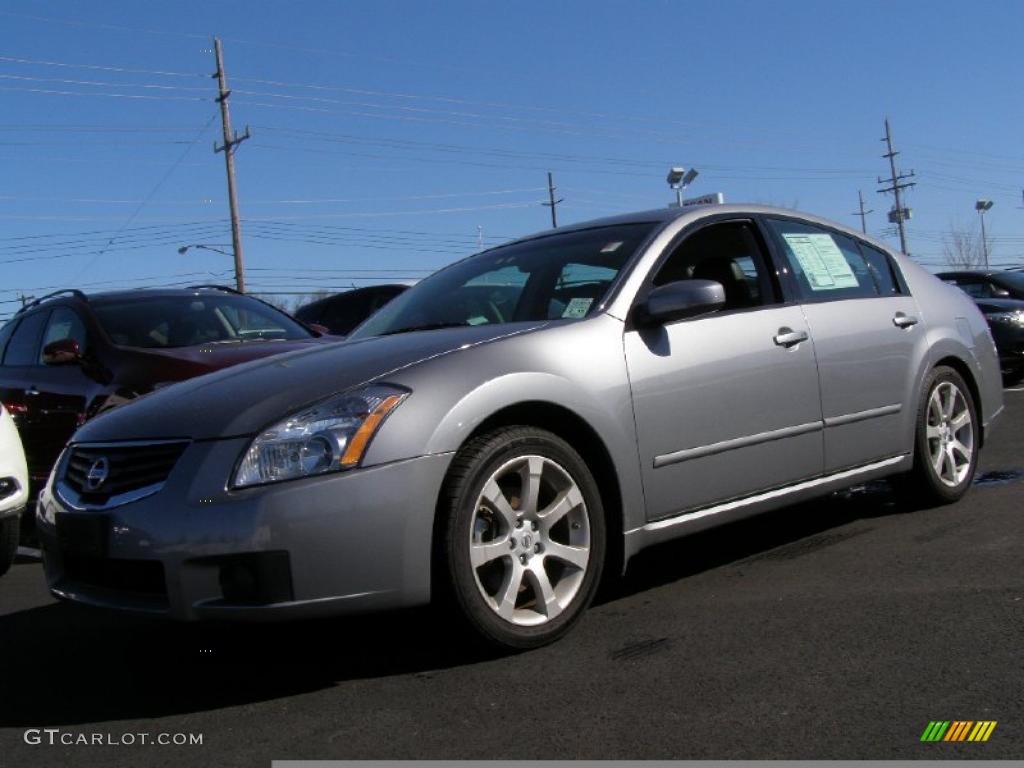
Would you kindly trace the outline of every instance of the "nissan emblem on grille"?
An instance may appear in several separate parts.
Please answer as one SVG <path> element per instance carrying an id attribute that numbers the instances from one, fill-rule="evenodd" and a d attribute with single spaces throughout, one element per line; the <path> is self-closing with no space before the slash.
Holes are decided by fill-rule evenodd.
<path id="1" fill-rule="evenodd" d="M 101 457 L 92 463 L 86 475 L 86 485 L 89 491 L 97 491 L 107 479 L 109 472 L 109 464 L 106 457 Z"/>

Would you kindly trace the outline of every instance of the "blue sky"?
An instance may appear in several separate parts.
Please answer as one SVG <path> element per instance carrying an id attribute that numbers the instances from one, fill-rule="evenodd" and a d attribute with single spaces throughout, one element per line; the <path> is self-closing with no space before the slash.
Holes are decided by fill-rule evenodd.
<path id="1" fill-rule="evenodd" d="M 859 188 L 872 209 L 868 231 L 884 236 L 891 199 L 875 193 L 877 175 L 889 175 L 880 139 L 886 114 L 891 118 L 902 167 L 918 171 L 908 238 L 911 253 L 928 265 L 942 264 L 942 234 L 952 226 L 975 226 L 974 201 L 981 196 L 996 202 L 988 217 L 995 264 L 1024 264 L 1024 157 L 1019 56 L 1023 3 L 881 2 L 436 2 L 45 2 L 4 0 L 0 13 L 0 319 L 15 309 L 17 294 L 75 285 L 89 289 L 231 280 L 229 257 L 199 249 L 178 256 L 177 246 L 198 243 L 230 250 L 223 159 L 211 150 L 219 131 L 210 36 L 223 37 L 235 128 L 252 127 L 253 135 L 236 153 L 248 280 L 262 292 L 332 288 L 420 276 L 477 247 L 548 227 L 545 171 L 554 171 L 563 223 L 664 205 L 672 198 L 663 178 L 672 163 L 701 169 L 692 194 L 722 190 L 729 200 L 790 205 L 854 225 Z"/>

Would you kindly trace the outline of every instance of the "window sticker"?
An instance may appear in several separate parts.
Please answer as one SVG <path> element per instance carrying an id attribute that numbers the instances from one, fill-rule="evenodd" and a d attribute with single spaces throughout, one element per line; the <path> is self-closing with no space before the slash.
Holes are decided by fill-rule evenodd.
<path id="1" fill-rule="evenodd" d="M 613 241 L 604 246 L 600 251 L 601 254 L 613 253 L 619 249 L 623 245 L 623 241 Z"/>
<path id="2" fill-rule="evenodd" d="M 783 237 L 805 274 L 812 290 L 833 290 L 858 287 L 859 283 L 844 255 L 831 235 L 823 233 L 817 234 L 783 233 Z"/>
<path id="3" fill-rule="evenodd" d="M 570 300 L 562 314 L 562 318 L 581 318 L 585 316 L 590 307 L 593 302 L 594 298 L 584 298 L 578 297 Z"/>
<path id="4" fill-rule="evenodd" d="M 472 326 L 478 325 L 485 324 L 489 322 L 485 316 L 479 315 L 478 315 L 467 318 L 466 324 Z"/>

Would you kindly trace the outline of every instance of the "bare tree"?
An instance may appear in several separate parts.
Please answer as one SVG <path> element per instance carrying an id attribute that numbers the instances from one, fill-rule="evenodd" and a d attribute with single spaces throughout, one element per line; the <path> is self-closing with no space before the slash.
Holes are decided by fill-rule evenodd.
<path id="1" fill-rule="evenodd" d="M 952 269 L 972 269 L 982 267 L 985 263 L 985 247 L 979 230 L 951 223 L 948 232 L 942 237 L 943 253 L 946 262 Z M 992 254 L 992 237 L 987 235 L 989 259 Z"/>

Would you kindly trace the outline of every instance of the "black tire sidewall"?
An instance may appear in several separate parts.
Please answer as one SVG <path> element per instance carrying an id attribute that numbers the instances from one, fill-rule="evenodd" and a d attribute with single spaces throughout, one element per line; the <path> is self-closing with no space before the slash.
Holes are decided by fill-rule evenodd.
<path id="1" fill-rule="evenodd" d="M 598 488 L 589 468 L 572 447 L 554 434 L 538 428 L 516 427 L 498 430 L 467 445 L 469 470 L 450 498 L 445 553 L 451 590 L 464 617 L 475 631 L 490 643 L 513 649 L 529 649 L 549 643 L 561 636 L 572 627 L 592 600 L 600 580 L 606 547 L 604 512 Z M 555 461 L 571 476 L 584 498 L 590 525 L 590 558 L 584 580 L 571 604 L 554 619 L 536 627 L 523 627 L 512 624 L 497 616 L 480 593 L 470 561 L 468 543 L 477 500 L 486 482 L 499 467 L 511 460 L 523 455 L 540 455 Z"/>

